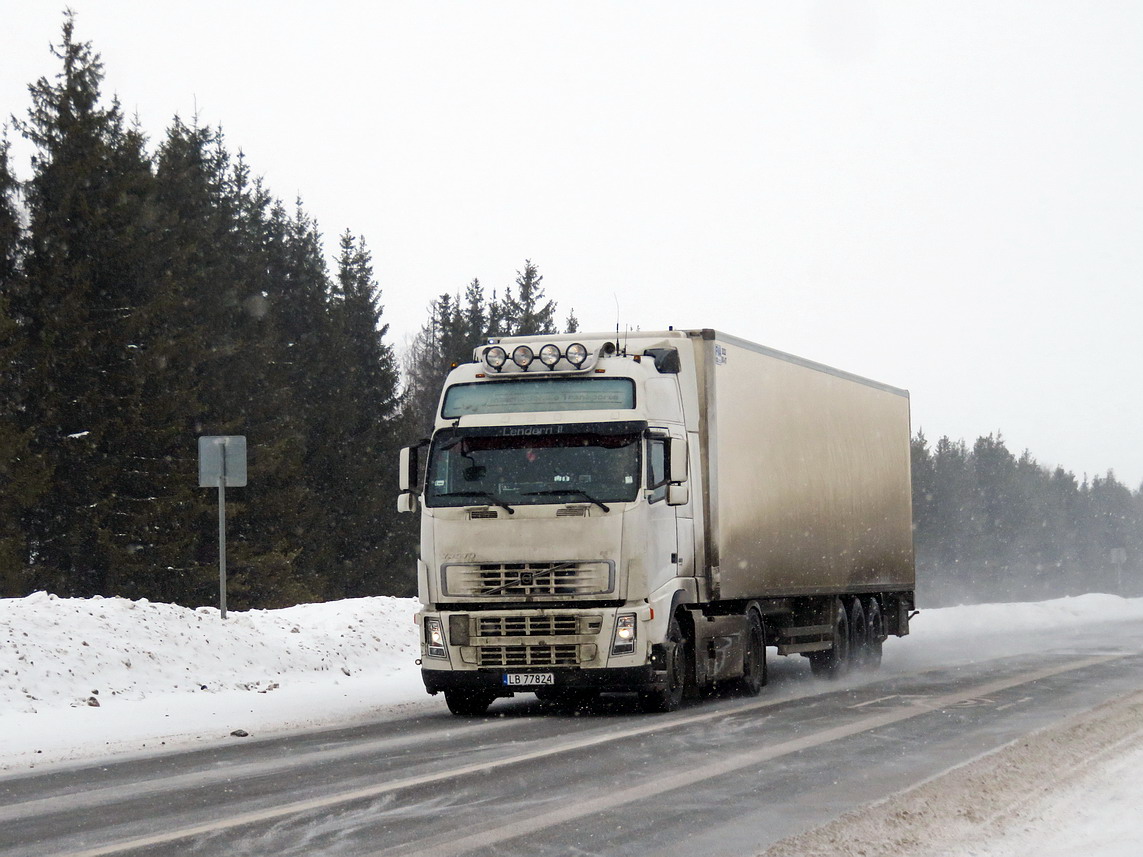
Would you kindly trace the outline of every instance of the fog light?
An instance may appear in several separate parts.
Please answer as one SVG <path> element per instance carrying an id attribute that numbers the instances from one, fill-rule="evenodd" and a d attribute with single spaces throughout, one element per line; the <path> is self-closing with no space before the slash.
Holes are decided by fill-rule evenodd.
<path id="1" fill-rule="evenodd" d="M 576 368 L 581 367 L 587 359 L 588 353 L 587 347 L 580 343 L 573 343 L 568 348 L 565 354 L 566 359 Z"/>
<path id="2" fill-rule="evenodd" d="M 635 614 L 622 614 L 617 617 L 616 626 L 611 653 L 616 655 L 634 654 L 637 636 L 637 619 Z"/>
<path id="3" fill-rule="evenodd" d="M 531 348 L 526 345 L 520 345 L 515 348 L 512 354 L 512 361 L 522 369 L 527 369 L 534 359 L 534 354 Z"/>
<path id="4" fill-rule="evenodd" d="M 553 344 L 547 344 L 540 349 L 539 356 L 541 363 L 551 369 L 558 363 L 562 356 L 558 347 Z"/>
<path id="5" fill-rule="evenodd" d="M 499 372 L 507 361 L 507 353 L 501 346 L 495 346 L 487 349 L 484 353 L 484 359 L 486 364 L 491 368 Z"/>

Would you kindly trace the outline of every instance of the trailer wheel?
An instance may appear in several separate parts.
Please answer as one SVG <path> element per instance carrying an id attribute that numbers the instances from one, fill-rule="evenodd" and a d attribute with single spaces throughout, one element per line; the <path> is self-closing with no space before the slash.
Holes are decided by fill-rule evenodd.
<path id="1" fill-rule="evenodd" d="M 686 685 L 687 640 L 683 633 L 677 616 L 671 618 L 665 648 L 667 687 L 641 692 L 639 696 L 640 708 L 645 713 L 667 712 L 676 710 L 681 703 Z"/>
<path id="2" fill-rule="evenodd" d="M 479 691 L 451 690 L 444 690 L 446 703 L 451 713 L 460 716 L 476 716 L 483 715 L 491 703 L 495 698 L 495 694 Z"/>
<path id="3" fill-rule="evenodd" d="M 848 616 L 844 603 L 837 599 L 834 608 L 835 616 L 831 650 L 811 653 L 809 657 L 812 672 L 815 676 L 831 679 L 840 678 L 850 667 L 850 634 Z"/>
<path id="4" fill-rule="evenodd" d="M 849 603 L 848 614 L 850 629 L 850 656 L 852 667 L 859 669 L 864 668 L 868 643 L 868 630 L 867 617 L 860 598 L 856 597 Z"/>
<path id="5" fill-rule="evenodd" d="M 738 691 L 744 695 L 751 696 L 758 695 L 767 682 L 766 641 L 764 624 L 758 613 L 752 610 L 749 614 L 749 631 L 744 653 L 743 675 L 737 684 Z"/>
<path id="6" fill-rule="evenodd" d="M 865 610 L 867 631 L 866 642 L 862 653 L 861 664 L 862 668 L 870 670 L 878 670 L 881 664 L 883 648 L 883 642 L 885 637 L 883 617 L 877 597 L 873 597 L 868 600 Z"/>

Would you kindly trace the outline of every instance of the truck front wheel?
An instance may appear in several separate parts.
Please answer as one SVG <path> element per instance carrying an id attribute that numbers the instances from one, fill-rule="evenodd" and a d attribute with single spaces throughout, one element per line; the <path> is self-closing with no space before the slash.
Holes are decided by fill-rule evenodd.
<path id="1" fill-rule="evenodd" d="M 444 690 L 446 703 L 451 713 L 460 716 L 478 716 L 484 714 L 491 703 L 495 699 L 495 695 L 487 692 L 466 690 Z"/>
<path id="2" fill-rule="evenodd" d="M 669 625 L 664 654 L 667 682 L 665 687 L 639 693 L 641 711 L 647 713 L 675 711 L 681 703 L 686 685 L 687 642 L 677 617 L 673 617 Z"/>

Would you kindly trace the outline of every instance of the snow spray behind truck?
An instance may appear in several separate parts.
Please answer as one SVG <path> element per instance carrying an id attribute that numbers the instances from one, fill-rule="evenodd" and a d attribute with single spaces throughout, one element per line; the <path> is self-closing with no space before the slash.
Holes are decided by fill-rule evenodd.
<path id="1" fill-rule="evenodd" d="M 582 700 L 606 691 L 636 692 L 645 711 L 673 711 L 684 696 L 728 683 L 753 696 L 767 683 L 766 650 L 807 656 L 816 675 L 837 676 L 854 666 L 876 668 L 887 635 L 907 635 L 915 582 L 911 521 L 909 393 L 714 331 L 673 330 L 616 336 L 579 334 L 493 339 L 446 377 L 431 439 L 402 451 L 400 511 L 421 510 L 419 585 L 422 676 L 429 694 L 443 693 L 453 714 L 481 714 L 495 698 L 528 691 L 546 700 Z"/>

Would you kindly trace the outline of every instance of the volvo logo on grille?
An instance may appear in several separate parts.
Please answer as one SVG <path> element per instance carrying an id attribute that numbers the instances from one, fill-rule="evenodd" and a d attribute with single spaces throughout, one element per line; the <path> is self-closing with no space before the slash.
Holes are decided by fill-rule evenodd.
<path id="1" fill-rule="evenodd" d="M 533 585 L 535 576 L 534 572 L 522 572 L 519 579 L 520 585 L 529 586 Z"/>

